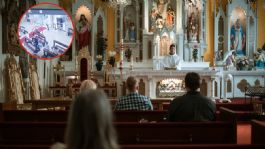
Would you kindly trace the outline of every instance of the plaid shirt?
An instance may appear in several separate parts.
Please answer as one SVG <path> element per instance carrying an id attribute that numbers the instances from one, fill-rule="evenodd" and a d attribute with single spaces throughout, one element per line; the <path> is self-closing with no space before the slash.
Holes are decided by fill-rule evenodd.
<path id="1" fill-rule="evenodd" d="M 139 94 L 137 93 L 131 93 L 125 96 L 120 97 L 116 104 L 115 109 L 116 110 L 153 110 L 153 107 L 150 98 L 147 97 Z"/>

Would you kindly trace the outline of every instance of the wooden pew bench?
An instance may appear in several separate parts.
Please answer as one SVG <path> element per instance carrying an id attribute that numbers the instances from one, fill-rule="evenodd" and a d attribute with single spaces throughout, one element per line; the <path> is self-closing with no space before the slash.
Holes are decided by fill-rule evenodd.
<path id="1" fill-rule="evenodd" d="M 251 143 L 254 144 L 265 144 L 265 121 L 252 120 L 251 123 L 251 127 L 252 125 L 251 129 L 252 133 L 251 138 Z"/>
<path id="2" fill-rule="evenodd" d="M 206 144 L 204 143 L 211 144 L 232 143 L 236 143 L 236 127 L 233 123 L 227 122 L 180 122 L 172 123 L 174 122 L 154 123 L 129 123 L 123 122 L 125 123 L 115 123 L 115 127 L 116 127 L 120 144 L 192 144 Z"/>
<path id="3" fill-rule="evenodd" d="M 120 144 L 203 144 L 207 143 L 207 144 L 236 143 L 236 132 L 235 127 L 232 123 L 226 122 L 189 122 L 167 123 L 145 123 L 123 122 L 115 122 L 114 125 L 116 128 L 118 136 L 118 140 Z M 40 144 L 49 145 L 55 142 L 63 142 L 64 134 L 66 126 L 66 122 L 0 122 L 0 144 L 4 145 L 13 144 L 26 144 L 24 145 Z"/>
<path id="4" fill-rule="evenodd" d="M 64 134 L 66 126 L 66 122 L 1 122 L 0 125 L 0 144 L 32 144 L 45 144 L 49 145 L 55 142 L 62 142 L 64 139 Z"/>
<path id="5" fill-rule="evenodd" d="M 265 120 L 265 115 L 255 113 L 255 112 L 251 110 L 252 111 L 237 111 L 222 107 L 220 109 L 220 119 L 223 120 L 228 120 L 238 122 L 246 121 L 250 122 L 253 119 L 261 120 Z"/>
<path id="6" fill-rule="evenodd" d="M 121 145 L 120 148 L 123 149 L 264 149 L 265 147 L 265 145 L 247 145 L 229 144 L 203 144 L 185 145 L 166 145 L 159 145 L 155 144 L 157 145 Z"/>
<path id="7" fill-rule="evenodd" d="M 154 121 L 159 122 L 163 122 L 167 121 L 167 111 L 114 111 L 114 116 L 115 120 L 113 121 L 120 122 L 134 122 L 147 121 L 149 122 Z"/>
<path id="8" fill-rule="evenodd" d="M 62 110 L 58 111 L 52 110 L 3 110 L 1 113 L 1 121 L 9 122 L 13 121 L 14 123 L 15 121 L 20 122 L 26 121 L 31 122 L 66 122 L 68 118 L 68 111 Z"/>

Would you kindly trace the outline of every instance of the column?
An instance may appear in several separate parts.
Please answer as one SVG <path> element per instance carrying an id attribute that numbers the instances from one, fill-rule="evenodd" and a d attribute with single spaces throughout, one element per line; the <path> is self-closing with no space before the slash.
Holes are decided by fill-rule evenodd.
<path id="1" fill-rule="evenodd" d="M 215 101 L 216 97 L 215 96 L 215 78 L 213 77 L 211 77 L 211 99 Z"/>
<path id="2" fill-rule="evenodd" d="M 147 33 L 149 29 L 149 23 L 148 25 L 149 21 L 148 22 L 149 18 L 149 0 L 144 0 L 144 10 L 143 8 L 144 12 L 144 17 L 143 15 L 144 21 L 144 31 L 142 32 Z"/>

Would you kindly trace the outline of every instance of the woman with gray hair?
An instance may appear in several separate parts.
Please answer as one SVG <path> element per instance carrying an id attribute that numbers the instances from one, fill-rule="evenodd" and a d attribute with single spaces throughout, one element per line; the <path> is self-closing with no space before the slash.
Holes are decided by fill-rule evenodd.
<path id="1" fill-rule="evenodd" d="M 57 148 L 64 149 L 119 149 L 117 141 L 116 132 L 113 125 L 113 117 L 112 113 L 111 106 L 104 91 L 100 90 L 87 90 L 80 92 L 76 97 L 71 106 L 69 114 L 65 139 L 65 145 L 59 145 L 62 147 L 57 147 L 53 146 L 53 149 Z"/>

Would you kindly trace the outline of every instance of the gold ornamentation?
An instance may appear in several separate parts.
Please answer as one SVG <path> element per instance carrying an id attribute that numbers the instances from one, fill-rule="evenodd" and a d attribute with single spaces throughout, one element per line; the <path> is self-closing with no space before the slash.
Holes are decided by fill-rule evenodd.
<path id="1" fill-rule="evenodd" d="M 7 84 L 7 99 L 10 100 L 16 100 L 18 104 L 23 104 L 25 96 L 25 89 L 23 83 L 21 71 L 20 67 L 18 67 L 17 63 L 13 55 L 9 56 L 8 55 L 5 61 L 6 72 Z"/>

